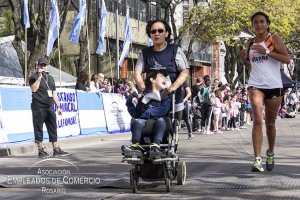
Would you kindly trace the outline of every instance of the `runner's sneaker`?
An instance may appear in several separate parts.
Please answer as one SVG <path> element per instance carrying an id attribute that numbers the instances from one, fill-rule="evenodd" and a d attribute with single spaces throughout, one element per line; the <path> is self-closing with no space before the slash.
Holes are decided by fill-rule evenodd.
<path id="1" fill-rule="evenodd" d="M 38 157 L 41 158 L 48 158 L 51 156 L 47 153 L 46 148 L 40 148 L 42 149 L 38 149 Z"/>
<path id="2" fill-rule="evenodd" d="M 61 156 L 66 156 L 70 153 L 64 151 L 59 148 L 61 147 L 57 147 L 53 149 L 53 157 L 55 157 L 58 156 L 56 157 Z"/>
<path id="3" fill-rule="evenodd" d="M 270 153 L 268 149 L 266 153 L 267 157 L 266 162 L 266 167 L 267 171 L 272 171 L 274 167 L 274 153 Z"/>
<path id="4" fill-rule="evenodd" d="M 262 163 L 262 159 L 258 159 L 256 158 L 253 164 L 252 168 L 252 172 L 264 172 L 264 169 Z"/>

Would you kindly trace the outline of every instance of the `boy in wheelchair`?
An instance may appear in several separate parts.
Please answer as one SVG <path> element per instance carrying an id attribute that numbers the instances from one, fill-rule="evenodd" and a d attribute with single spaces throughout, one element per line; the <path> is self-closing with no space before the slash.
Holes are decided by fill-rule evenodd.
<path id="1" fill-rule="evenodd" d="M 171 105 L 171 99 L 166 88 L 166 80 L 163 74 L 158 71 L 148 74 L 145 80 L 146 94 L 138 99 L 133 97 L 127 100 L 126 105 L 128 107 L 128 111 L 133 118 L 133 121 L 131 125 L 132 138 L 131 140 L 132 144 L 128 146 L 123 145 L 121 148 L 122 150 L 122 154 L 126 157 L 130 157 L 134 155 L 138 157 L 143 157 L 144 148 L 140 144 L 143 131 L 143 127 L 145 127 L 147 120 L 154 119 L 153 126 L 153 139 L 151 142 L 149 153 L 149 157 L 164 157 L 165 153 L 161 150 L 160 145 L 164 137 L 167 124 L 166 122 L 166 118 L 169 113 Z"/>

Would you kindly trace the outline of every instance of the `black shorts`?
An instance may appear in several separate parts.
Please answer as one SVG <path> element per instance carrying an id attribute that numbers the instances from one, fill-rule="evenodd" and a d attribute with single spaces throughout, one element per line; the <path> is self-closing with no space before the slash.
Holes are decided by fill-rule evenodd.
<path id="1" fill-rule="evenodd" d="M 258 90 L 260 91 L 264 94 L 265 98 L 263 99 L 271 99 L 283 96 L 283 88 L 277 88 L 269 89 L 257 88 L 253 86 L 248 86 L 247 90 L 249 91 L 250 90 Z"/>

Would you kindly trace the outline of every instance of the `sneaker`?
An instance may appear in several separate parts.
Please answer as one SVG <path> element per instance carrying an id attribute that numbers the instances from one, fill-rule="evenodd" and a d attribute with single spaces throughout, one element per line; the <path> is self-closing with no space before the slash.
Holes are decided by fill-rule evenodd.
<path id="1" fill-rule="evenodd" d="M 135 143 L 133 144 L 129 145 L 131 146 L 123 145 L 121 147 L 122 152 L 129 151 L 144 151 L 144 148 L 142 146 L 141 147 L 139 143 Z"/>
<path id="2" fill-rule="evenodd" d="M 255 160 L 252 167 L 252 172 L 264 172 L 264 169 L 262 164 L 262 160 L 260 159 L 255 159 Z"/>
<path id="3" fill-rule="evenodd" d="M 150 151 L 154 152 L 158 152 L 161 151 L 161 150 L 158 144 L 154 143 L 153 142 L 150 146 Z"/>
<path id="4" fill-rule="evenodd" d="M 266 156 L 267 154 L 266 167 L 267 171 L 272 171 L 274 167 L 274 153 L 271 154 L 267 149 Z"/>
<path id="5" fill-rule="evenodd" d="M 128 147 L 132 150 L 144 151 L 144 148 L 142 146 L 141 147 L 139 143 L 134 143 L 136 144 L 132 144 Z"/>
<path id="6" fill-rule="evenodd" d="M 38 157 L 41 158 L 48 158 L 51 156 L 47 153 L 46 148 L 40 148 L 42 149 L 38 149 Z"/>
<path id="7" fill-rule="evenodd" d="M 150 146 L 149 156 L 151 160 L 158 158 L 162 158 L 166 157 L 166 155 L 158 145 L 159 144 L 154 143 L 153 142 Z"/>
<path id="8" fill-rule="evenodd" d="M 208 130 L 206 133 L 206 134 L 211 135 L 209 134 L 214 134 L 214 132 Z"/>
<path id="9" fill-rule="evenodd" d="M 189 140 L 194 138 L 194 134 L 193 133 L 189 133 L 188 136 L 188 138 Z"/>
<path id="10" fill-rule="evenodd" d="M 59 148 L 61 147 L 56 147 L 58 148 L 54 148 L 53 151 L 53 157 L 58 156 L 66 156 L 70 153 L 64 151 Z"/>
<path id="11" fill-rule="evenodd" d="M 136 143 L 132 144 L 130 146 L 122 145 L 121 149 L 122 151 L 122 155 L 124 155 L 126 157 L 142 157 L 144 149 L 139 143 Z"/>

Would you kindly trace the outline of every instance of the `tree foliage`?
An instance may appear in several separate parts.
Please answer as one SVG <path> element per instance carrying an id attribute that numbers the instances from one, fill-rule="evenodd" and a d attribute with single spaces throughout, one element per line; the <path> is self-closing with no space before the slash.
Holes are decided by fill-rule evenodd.
<path id="1" fill-rule="evenodd" d="M 28 6 L 30 22 L 31 26 L 27 29 L 28 37 L 27 35 L 28 43 L 27 41 L 28 57 L 28 74 L 34 73 L 34 64 L 38 59 L 38 58 L 46 55 L 47 42 L 49 26 L 50 0 L 42 0 L 38 1 L 32 0 L 28 0 Z M 14 30 L 15 38 L 13 44 L 19 58 L 20 63 L 24 73 L 25 71 L 25 52 L 22 46 L 23 46 L 22 41 L 24 41 L 24 34 L 25 28 L 23 22 L 23 0 L 8 0 L 10 6 L 13 13 Z M 65 0 L 63 4 L 59 6 L 60 8 L 60 18 L 61 22 L 60 33 L 64 28 L 67 13 L 71 0 Z M 57 47 L 56 43 L 53 48 L 53 53 Z"/>
<path id="2" fill-rule="evenodd" d="M 288 51 L 292 54 L 299 51 L 299 36 L 300 26 L 299 19 L 300 1 L 296 0 L 284 0 L 280 1 L 274 0 L 213 0 L 208 3 L 207 7 L 195 6 L 191 9 L 189 22 L 184 25 L 180 31 L 188 31 L 191 40 L 197 40 L 200 42 L 208 42 L 213 43 L 220 40 L 224 41 L 227 47 L 227 62 L 225 66 L 225 72 L 234 71 L 235 63 L 238 63 L 238 70 L 242 67 L 239 61 L 236 48 L 237 42 L 232 40 L 235 37 L 241 32 L 245 32 L 254 35 L 250 19 L 251 15 L 258 11 L 262 11 L 269 15 L 271 22 L 270 28 L 272 32 L 280 35 L 287 45 Z M 233 73 L 227 73 L 227 78 L 228 82 L 233 82 Z M 238 78 L 241 77 L 240 72 Z"/>
<path id="3" fill-rule="evenodd" d="M 12 18 L 12 12 L 9 10 L 5 10 L 3 14 L 3 16 L 1 20 L 1 26 L 0 33 L 0 37 L 3 37 L 13 35 L 14 31 L 14 26 Z"/>

